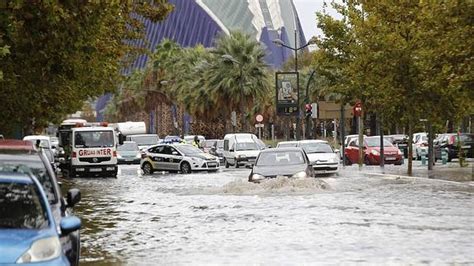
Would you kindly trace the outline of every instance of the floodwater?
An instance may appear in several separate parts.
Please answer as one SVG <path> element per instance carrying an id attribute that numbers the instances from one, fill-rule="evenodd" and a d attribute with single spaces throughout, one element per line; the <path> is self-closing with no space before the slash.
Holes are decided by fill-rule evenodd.
<path id="1" fill-rule="evenodd" d="M 158 173 L 151 176 L 142 176 L 137 165 L 131 166 L 120 166 L 120 176 L 116 179 L 80 179 L 66 180 L 65 188 L 76 187 L 81 189 L 82 201 L 75 207 L 75 214 L 82 218 L 81 241 L 82 245 L 81 264 L 128 264 L 132 265 L 181 264 L 361 264 L 474 264 L 474 186 L 472 182 L 458 183 L 427 179 L 390 179 L 366 177 L 359 173 L 356 167 L 344 169 L 339 176 L 301 180 L 275 179 L 259 184 L 253 184 L 246 182 L 250 169 L 222 169 L 216 173 L 198 173 L 187 175 Z"/>

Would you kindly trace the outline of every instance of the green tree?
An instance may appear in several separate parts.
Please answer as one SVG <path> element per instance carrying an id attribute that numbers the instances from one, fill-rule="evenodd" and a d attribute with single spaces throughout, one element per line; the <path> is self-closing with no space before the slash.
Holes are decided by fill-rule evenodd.
<path id="1" fill-rule="evenodd" d="M 472 103 L 472 33 L 472 7 L 466 2 L 444 2 L 402 1 L 395 5 L 389 1 L 349 1 L 344 5 L 333 4 L 342 15 L 344 19 L 337 20 L 324 14 L 318 14 L 318 24 L 323 30 L 326 36 L 318 41 L 322 52 L 315 59 L 322 74 L 327 78 L 329 87 L 342 95 L 346 101 L 362 100 L 367 111 L 372 111 L 392 122 L 408 126 L 410 154 L 413 128 L 420 118 L 426 118 L 432 123 L 439 123 L 448 119 L 458 120 L 462 117 L 473 112 Z M 411 154 L 407 173 L 411 174 Z"/>
<path id="2" fill-rule="evenodd" d="M 240 113 L 242 121 L 242 128 L 244 128 L 248 120 L 251 108 L 255 103 L 255 99 L 259 99 L 266 96 L 268 89 L 271 85 L 268 78 L 269 74 L 268 67 L 264 62 L 265 52 L 260 43 L 243 33 L 237 31 L 227 35 L 223 35 L 217 39 L 215 50 L 212 51 L 213 57 L 204 75 L 208 82 L 208 87 L 211 93 L 211 97 L 215 103 L 215 107 L 227 114 L 234 110 Z M 228 60 L 230 56 L 233 60 Z"/>
<path id="3" fill-rule="evenodd" d="M 72 1 L 34 1 L 23 4 L 23 1 L 10 1 L 8 6 L 0 11 L 0 45 L 9 46 L 10 54 L 4 55 L 0 63 L 0 68 L 3 72 L 3 79 L 0 83 L 0 96 L 2 100 L 0 111 L 7 119 L 0 120 L 0 131 L 9 132 L 13 128 L 24 126 L 27 131 L 45 126 L 49 122 L 57 122 L 67 114 L 72 113 L 80 109 L 85 101 L 108 92 L 114 92 L 121 82 L 120 69 L 133 59 L 136 54 L 143 52 L 142 48 L 134 45 L 143 35 L 143 24 L 136 18 L 137 14 L 155 20 L 163 19 L 173 8 L 165 1 L 155 1 L 154 5 L 146 1 L 88 1 L 79 3 Z"/>

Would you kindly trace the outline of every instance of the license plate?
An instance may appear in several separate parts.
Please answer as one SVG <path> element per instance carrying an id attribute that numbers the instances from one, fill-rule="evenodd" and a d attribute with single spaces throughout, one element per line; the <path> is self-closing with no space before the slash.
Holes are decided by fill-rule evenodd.
<path id="1" fill-rule="evenodd" d="M 103 170 L 100 168 L 92 168 L 88 171 L 93 172 L 100 172 Z"/>
<path id="2" fill-rule="evenodd" d="M 386 160 L 396 160 L 396 158 L 394 157 L 386 157 Z"/>
<path id="3" fill-rule="evenodd" d="M 208 167 L 215 167 L 218 165 L 215 163 L 208 163 Z"/>

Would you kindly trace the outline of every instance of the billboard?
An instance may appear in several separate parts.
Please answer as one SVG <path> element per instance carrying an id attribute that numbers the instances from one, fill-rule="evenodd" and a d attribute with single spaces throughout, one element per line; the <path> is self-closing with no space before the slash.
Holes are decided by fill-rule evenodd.
<path id="1" fill-rule="evenodd" d="M 275 74 L 276 78 L 276 99 L 277 115 L 286 116 L 297 116 L 299 112 L 299 106 L 298 108 L 299 99 L 299 90 L 298 86 L 299 78 L 298 72 L 278 72 Z"/>

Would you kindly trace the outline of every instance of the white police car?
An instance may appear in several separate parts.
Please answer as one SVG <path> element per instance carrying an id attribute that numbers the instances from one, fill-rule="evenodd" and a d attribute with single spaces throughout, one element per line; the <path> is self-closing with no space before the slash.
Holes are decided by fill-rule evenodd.
<path id="1" fill-rule="evenodd" d="M 202 171 L 217 172 L 220 166 L 218 157 L 205 153 L 201 150 L 189 144 L 159 144 L 148 147 L 146 150 L 142 151 L 142 158 L 140 164 L 144 174 L 151 174 L 156 171 L 161 171 L 180 172 L 185 174 L 190 173 L 193 171 Z"/>

